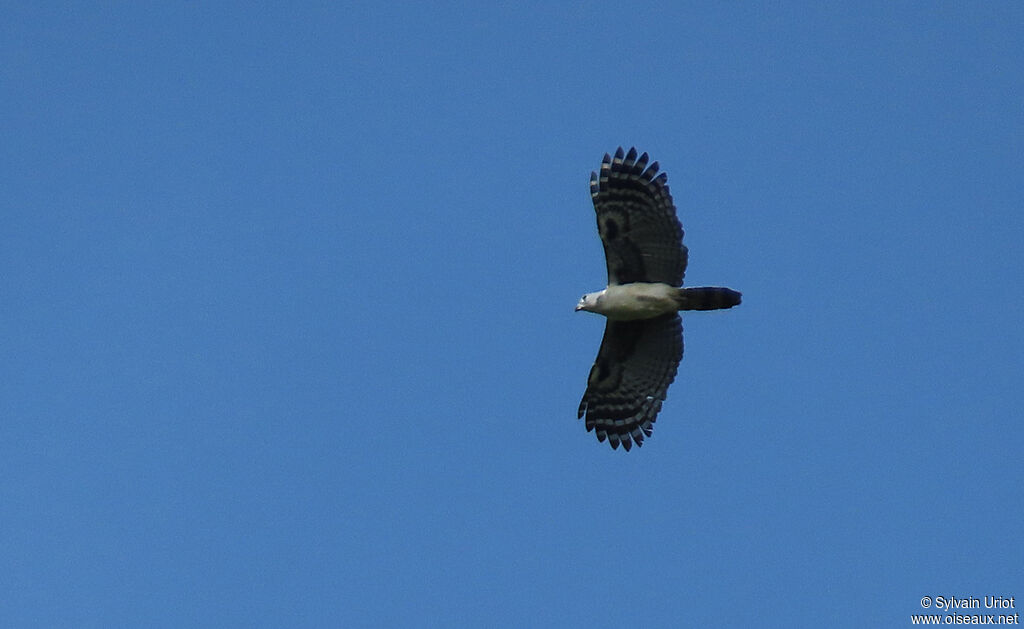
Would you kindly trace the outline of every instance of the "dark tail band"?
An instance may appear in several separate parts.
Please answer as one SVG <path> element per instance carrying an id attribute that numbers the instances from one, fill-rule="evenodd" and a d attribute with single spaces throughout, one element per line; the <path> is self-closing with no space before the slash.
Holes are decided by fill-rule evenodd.
<path id="1" fill-rule="evenodd" d="M 693 288 L 679 288 L 679 310 L 707 310 L 728 309 L 741 303 L 741 293 L 724 287 L 693 287 Z"/>

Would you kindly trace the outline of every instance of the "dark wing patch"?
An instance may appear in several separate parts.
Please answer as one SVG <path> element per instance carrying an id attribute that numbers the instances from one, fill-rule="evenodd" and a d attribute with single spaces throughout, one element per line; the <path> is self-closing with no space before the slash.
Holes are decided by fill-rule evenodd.
<path id="1" fill-rule="evenodd" d="M 588 379 L 588 386 L 578 409 L 578 418 L 584 418 L 587 431 L 594 430 L 599 441 L 603 442 L 606 438 L 614 449 L 621 443 L 628 452 L 633 442 L 640 447 L 645 437 L 650 436 L 668 389 L 675 377 L 683 352 L 681 319 L 677 314 L 671 313 L 654 319 L 631 321 L 608 320 L 600 349 Z"/>
<path id="2" fill-rule="evenodd" d="M 687 248 L 682 244 L 683 234 L 669 190 L 666 173 L 658 174 L 659 167 L 656 161 L 649 165 L 647 152 L 638 156 L 635 148 L 631 148 L 627 155 L 620 146 L 613 157 L 605 154 L 599 173 L 591 173 L 590 187 L 597 218 L 599 233 L 604 246 L 608 271 L 608 285 L 638 282 L 660 282 L 676 286 L 681 286 L 687 263 Z"/>

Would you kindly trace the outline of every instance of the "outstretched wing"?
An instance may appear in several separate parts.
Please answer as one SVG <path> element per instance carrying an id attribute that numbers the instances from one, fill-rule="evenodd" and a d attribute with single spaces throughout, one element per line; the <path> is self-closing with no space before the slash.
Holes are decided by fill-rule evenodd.
<path id="1" fill-rule="evenodd" d="M 595 430 L 598 440 L 602 442 L 607 438 L 614 449 L 621 443 L 628 452 L 632 442 L 641 447 L 644 437 L 650 436 L 668 388 L 674 379 L 683 353 L 682 325 L 680 317 L 673 312 L 653 319 L 630 321 L 608 320 L 598 355 L 589 375 L 587 388 L 578 410 L 578 419 L 584 417 L 587 431 Z"/>
<path id="2" fill-rule="evenodd" d="M 657 161 L 648 165 L 648 154 L 644 153 L 638 157 L 636 149 L 632 147 L 626 155 L 620 146 L 613 157 L 605 154 L 599 173 L 591 173 L 590 188 L 596 212 L 599 232 L 605 250 L 609 285 L 639 282 L 659 282 L 677 286 L 681 286 L 687 263 L 687 249 L 682 243 L 683 234 L 669 190 L 665 173 L 658 174 L 659 167 Z"/>

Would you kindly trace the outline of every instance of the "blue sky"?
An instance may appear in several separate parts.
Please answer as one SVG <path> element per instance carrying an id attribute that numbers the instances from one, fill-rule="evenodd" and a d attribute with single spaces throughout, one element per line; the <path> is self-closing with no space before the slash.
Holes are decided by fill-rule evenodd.
<path id="1" fill-rule="evenodd" d="M 5 3 L 0 30 L 0 505 L 0 625 L 14 627 L 341 627 L 908 626 L 922 596 L 1024 596 L 1022 241 L 1024 237 L 1024 9 L 1019 3 L 565 3 L 508 4 Z M 686 354 L 651 439 L 628 454 L 599 444 L 574 416 L 604 325 L 599 316 L 572 311 L 581 293 L 604 288 L 605 270 L 587 187 L 588 174 L 618 145 L 640 147 L 667 171 L 691 252 L 687 283 L 729 285 L 745 294 L 739 309 L 684 315 Z"/>

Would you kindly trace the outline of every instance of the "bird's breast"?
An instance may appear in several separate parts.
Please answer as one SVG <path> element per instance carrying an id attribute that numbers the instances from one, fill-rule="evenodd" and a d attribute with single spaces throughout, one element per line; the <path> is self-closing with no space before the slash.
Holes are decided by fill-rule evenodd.
<path id="1" fill-rule="evenodd" d="M 677 289 L 666 284 L 652 283 L 634 283 L 629 284 L 609 286 L 599 300 L 597 312 L 603 314 L 610 319 L 619 320 L 633 320 L 653 318 L 677 310 L 676 302 L 673 298 L 673 294 Z"/>

